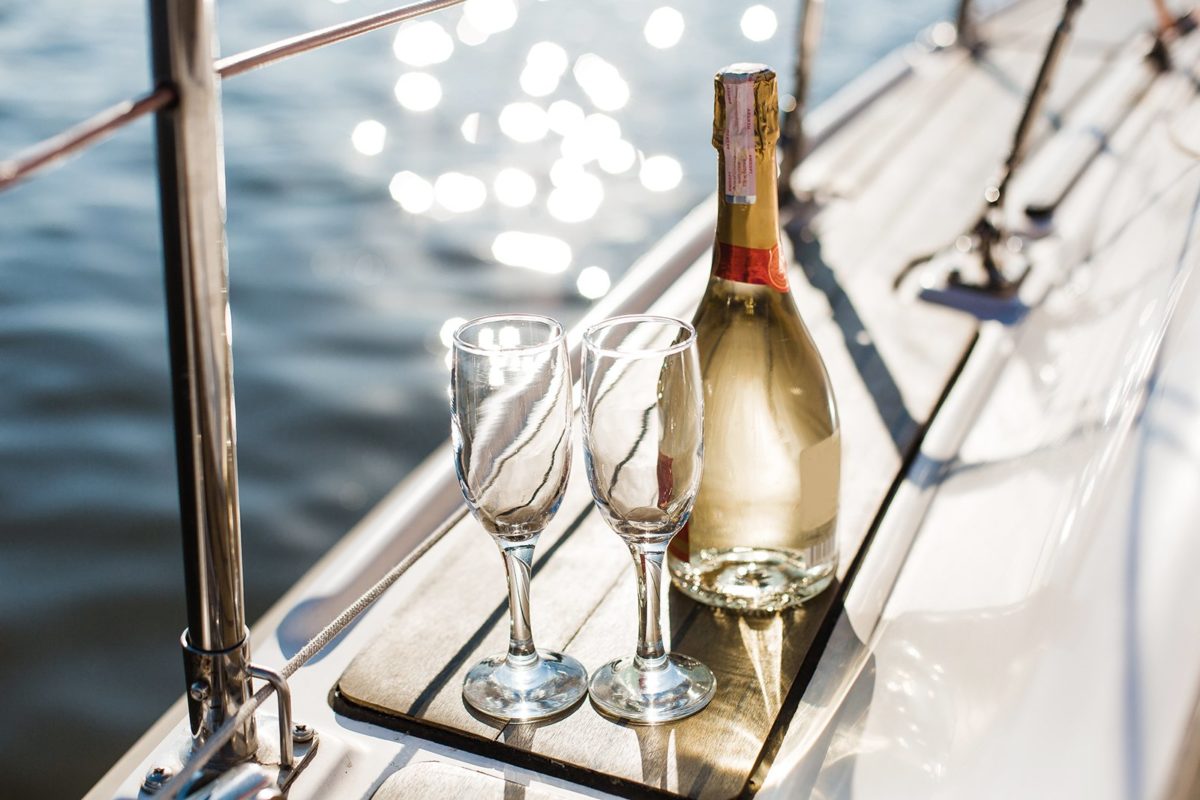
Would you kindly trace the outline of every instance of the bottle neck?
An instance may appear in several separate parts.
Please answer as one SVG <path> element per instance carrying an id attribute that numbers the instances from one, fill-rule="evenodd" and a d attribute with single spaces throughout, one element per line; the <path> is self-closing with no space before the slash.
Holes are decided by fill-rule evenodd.
<path id="1" fill-rule="evenodd" d="M 774 145 L 762 150 L 751 150 L 749 154 L 718 150 L 718 214 L 712 276 L 723 279 L 770 286 L 780 292 L 788 291 L 787 274 L 779 246 L 779 218 L 777 192 L 777 169 Z"/>

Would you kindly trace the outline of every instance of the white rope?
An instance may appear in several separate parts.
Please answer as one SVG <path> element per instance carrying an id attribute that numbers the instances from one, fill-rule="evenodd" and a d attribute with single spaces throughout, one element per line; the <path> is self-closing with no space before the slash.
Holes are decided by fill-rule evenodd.
<path id="1" fill-rule="evenodd" d="M 449 520 L 437 531 L 426 539 L 405 557 L 391 570 L 325 627 L 284 665 L 280 672 L 285 679 L 290 677 L 302 666 L 338 635 L 367 608 L 371 605 L 419 559 L 441 540 L 465 513 L 465 509 Z"/>

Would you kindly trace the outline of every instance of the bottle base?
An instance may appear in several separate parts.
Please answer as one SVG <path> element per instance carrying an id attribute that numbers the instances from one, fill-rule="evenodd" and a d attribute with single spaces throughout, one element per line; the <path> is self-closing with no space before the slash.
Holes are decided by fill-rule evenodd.
<path id="1" fill-rule="evenodd" d="M 745 613 L 769 613 L 800 605 L 819 594 L 832 583 L 836 564 L 836 556 L 814 563 L 801 551 L 786 551 L 758 548 L 734 548 L 720 551 L 704 551 L 698 564 L 671 558 L 670 569 L 674 584 L 683 593 L 703 604 Z"/>

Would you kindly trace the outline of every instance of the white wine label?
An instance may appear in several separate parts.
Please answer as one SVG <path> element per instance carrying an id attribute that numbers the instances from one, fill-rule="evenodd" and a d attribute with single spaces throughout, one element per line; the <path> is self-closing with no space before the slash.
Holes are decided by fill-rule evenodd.
<path id="1" fill-rule="evenodd" d="M 754 204 L 756 197 L 755 124 L 755 97 L 754 84 L 751 80 L 734 82 L 726 80 L 724 84 L 726 114 L 723 146 L 725 189 L 725 202 L 733 204 Z"/>

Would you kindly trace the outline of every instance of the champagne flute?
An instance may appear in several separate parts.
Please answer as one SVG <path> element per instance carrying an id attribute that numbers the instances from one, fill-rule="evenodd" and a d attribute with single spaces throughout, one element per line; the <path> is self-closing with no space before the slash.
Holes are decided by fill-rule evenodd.
<path id="1" fill-rule="evenodd" d="M 583 421 L 587 472 L 595 503 L 608 525 L 624 540 L 634 559 L 638 582 L 639 630 L 636 654 L 611 661 L 593 674 L 589 697 L 602 712 L 630 722 L 649 724 L 683 718 L 704 709 L 714 694 L 715 678 L 706 666 L 686 655 L 666 652 L 660 620 L 662 566 L 668 543 L 688 519 L 699 484 L 702 454 L 702 395 L 694 328 L 686 323 L 665 317 L 628 316 L 614 318 L 591 327 L 584 336 Z"/>
<path id="2" fill-rule="evenodd" d="M 572 410 L 572 382 L 562 327 L 551 318 L 529 315 L 498 315 L 476 319 L 459 326 L 453 340 L 451 424 L 455 465 L 460 487 L 472 513 L 498 545 L 504 560 L 508 581 L 510 636 L 508 652 L 482 660 L 468 672 L 463 685 L 463 699 L 478 711 L 499 719 L 524 721 L 547 718 L 577 703 L 587 691 L 587 675 L 582 665 L 570 656 L 535 648 L 529 609 L 530 570 L 535 543 L 560 506 L 569 475 Z"/>

